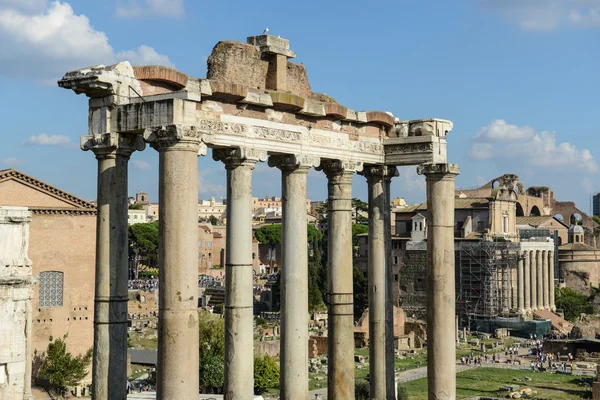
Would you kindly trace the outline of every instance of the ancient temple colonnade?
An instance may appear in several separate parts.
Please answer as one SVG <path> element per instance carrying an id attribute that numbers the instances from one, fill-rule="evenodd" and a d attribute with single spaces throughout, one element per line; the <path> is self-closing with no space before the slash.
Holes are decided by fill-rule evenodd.
<path id="1" fill-rule="evenodd" d="M 517 273 L 517 287 L 518 297 L 517 312 L 520 314 L 528 314 L 540 310 L 545 310 L 556 311 L 554 295 L 555 267 L 555 254 L 553 250 L 533 250 L 525 249 L 521 254 L 518 262 Z"/>
<path id="2" fill-rule="evenodd" d="M 328 191 L 328 399 L 334 400 L 354 399 L 354 369 L 352 223 L 352 177 L 359 172 L 366 178 L 369 197 L 369 302 L 371 398 L 379 400 L 394 399 L 392 284 L 390 214 L 390 180 L 397 175 L 397 166 L 419 166 L 419 173 L 426 175 L 429 208 L 428 273 L 428 367 L 430 399 L 452 399 L 455 391 L 453 212 L 454 180 L 459 168 L 446 160 L 446 135 L 452 130 L 452 122 L 438 119 L 402 121 L 387 113 L 376 111 L 359 112 L 344 107 L 327 96 L 311 92 L 299 75 L 306 74 L 304 67 L 287 61 L 295 56 L 286 39 L 265 35 L 248 38 L 248 43 L 220 42 L 209 59 L 209 79 L 194 78 L 167 67 L 133 67 L 128 63 L 88 68 L 66 74 L 58 85 L 89 96 L 89 133 L 81 138 L 82 149 L 94 152 L 98 161 L 98 203 L 95 324 L 93 376 L 93 398 L 97 400 L 123 400 L 126 388 L 127 244 L 127 162 L 134 151 L 143 151 L 147 143 L 159 153 L 159 284 L 158 399 L 192 399 L 198 394 L 197 238 L 198 156 L 204 156 L 211 147 L 213 160 L 222 162 L 227 172 L 227 244 L 225 314 L 225 400 L 251 400 L 253 392 L 253 364 L 252 185 L 256 163 L 265 162 L 281 171 L 283 208 L 283 252 L 281 304 L 281 399 L 308 400 L 308 280 L 305 203 L 308 172 L 312 167 L 326 174 Z M 248 65 L 256 67 L 243 75 L 238 70 Z"/>

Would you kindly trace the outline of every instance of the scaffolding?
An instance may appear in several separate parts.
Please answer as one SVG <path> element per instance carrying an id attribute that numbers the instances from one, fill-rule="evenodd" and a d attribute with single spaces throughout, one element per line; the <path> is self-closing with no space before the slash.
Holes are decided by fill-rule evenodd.
<path id="1" fill-rule="evenodd" d="M 458 246 L 456 267 L 457 296 L 456 301 L 457 313 L 463 321 L 470 325 L 471 319 L 492 319 L 500 317 L 508 317 L 514 315 L 516 310 L 516 271 L 519 258 L 519 244 L 507 241 L 481 241 L 476 243 L 470 242 L 460 242 Z"/>

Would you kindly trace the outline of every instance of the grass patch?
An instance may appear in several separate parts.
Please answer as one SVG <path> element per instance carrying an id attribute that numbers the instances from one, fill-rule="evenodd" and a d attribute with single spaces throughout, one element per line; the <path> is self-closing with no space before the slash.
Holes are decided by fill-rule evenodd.
<path id="1" fill-rule="evenodd" d="M 538 393 L 535 398 L 540 399 L 567 400 L 591 398 L 591 392 L 589 388 L 579 386 L 579 379 L 569 375 L 546 373 L 534 373 L 527 371 L 492 368 L 479 368 L 457 373 L 457 399 L 466 399 L 476 395 L 504 398 L 508 392 L 497 392 L 500 387 L 511 384 L 516 384 L 523 388 L 530 388 Z M 411 400 L 427 400 L 427 379 L 423 378 L 402 384 L 406 389 Z M 526 376 L 533 379 L 529 382 L 520 381 Z M 514 382 L 513 377 L 520 380 Z"/>

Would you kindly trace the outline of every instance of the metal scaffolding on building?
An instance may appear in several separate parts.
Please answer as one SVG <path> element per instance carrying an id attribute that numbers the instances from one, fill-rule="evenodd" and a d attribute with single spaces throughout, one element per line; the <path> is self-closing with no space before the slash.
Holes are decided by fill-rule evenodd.
<path id="1" fill-rule="evenodd" d="M 516 309 L 516 272 L 519 256 L 519 243 L 504 241 L 481 241 L 479 242 L 462 242 L 458 243 L 456 275 L 457 288 L 456 299 L 457 313 L 462 320 L 468 324 L 473 319 L 490 319 L 502 316 L 510 316 L 512 310 Z"/>

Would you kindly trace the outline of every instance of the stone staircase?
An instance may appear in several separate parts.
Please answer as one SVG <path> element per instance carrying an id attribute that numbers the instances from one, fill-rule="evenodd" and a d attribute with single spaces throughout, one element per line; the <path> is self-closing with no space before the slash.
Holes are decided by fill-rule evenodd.
<path id="1" fill-rule="evenodd" d="M 534 312 L 534 317 L 541 319 L 547 319 L 551 320 L 552 325 L 553 329 L 557 330 L 562 333 L 567 334 L 570 332 L 574 325 L 564 319 L 558 315 L 549 310 L 538 310 Z"/>

